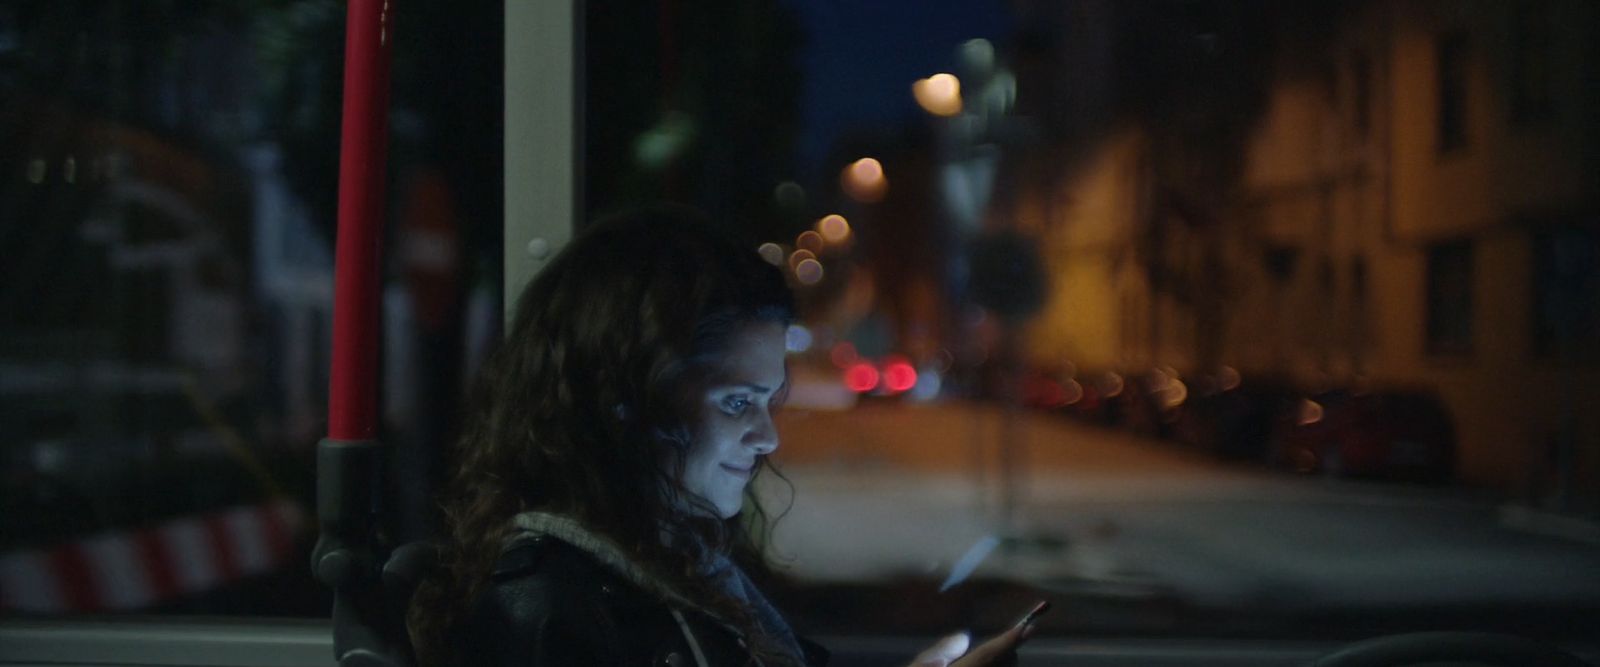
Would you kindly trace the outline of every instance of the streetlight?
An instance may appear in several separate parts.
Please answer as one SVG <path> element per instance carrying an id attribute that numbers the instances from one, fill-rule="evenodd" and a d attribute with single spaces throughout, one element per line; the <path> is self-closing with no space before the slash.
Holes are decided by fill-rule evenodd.
<path id="1" fill-rule="evenodd" d="M 912 88 L 913 96 L 921 107 L 930 114 L 943 117 L 955 116 L 962 111 L 961 89 L 959 79 L 950 73 L 938 73 L 924 79 L 920 79 L 913 83 Z"/>
<path id="2" fill-rule="evenodd" d="M 881 162 L 871 157 L 863 157 L 845 167 L 841 174 L 841 187 L 851 198 L 864 203 L 881 201 L 887 189 L 888 185 Z"/>
<path id="3" fill-rule="evenodd" d="M 843 216 L 836 214 L 830 214 L 820 219 L 816 224 L 816 230 L 828 244 L 839 244 L 846 240 L 851 232 L 848 222 Z"/>

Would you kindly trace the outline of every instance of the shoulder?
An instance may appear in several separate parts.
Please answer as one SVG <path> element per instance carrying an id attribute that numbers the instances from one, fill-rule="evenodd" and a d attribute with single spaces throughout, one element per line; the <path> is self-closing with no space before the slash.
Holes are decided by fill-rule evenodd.
<path id="1" fill-rule="evenodd" d="M 516 541 L 502 553 L 491 572 L 490 587 L 547 587 L 552 584 L 567 584 L 559 589 L 570 594 L 585 591 L 602 582 L 613 578 L 607 569 L 588 553 L 562 540 L 547 536 L 531 536 Z"/>
<path id="2" fill-rule="evenodd" d="M 519 541 L 500 556 L 483 592 L 476 599 L 467 621 L 459 630 L 458 642 L 465 664 L 512 665 L 621 664 L 621 656 L 615 653 L 617 629 L 605 597 L 613 593 L 615 584 L 602 566 L 581 550 L 554 538 L 538 537 Z"/>
<path id="3" fill-rule="evenodd" d="M 500 556 L 476 605 L 477 610 L 503 616 L 515 623 L 526 626 L 548 620 L 550 616 L 598 613 L 619 590 L 617 577 L 585 551 L 556 538 L 539 536 L 517 540 Z"/>
<path id="4" fill-rule="evenodd" d="M 581 665 L 693 664 L 689 657 L 702 650 L 712 665 L 748 663 L 742 642 L 715 622 L 691 610 L 675 615 L 668 603 L 628 582 L 588 552 L 554 537 L 537 537 L 517 541 L 500 556 L 486 587 L 475 602 L 473 612 L 455 637 L 461 664 L 538 666 Z M 802 639 L 807 665 L 826 664 L 828 652 Z M 691 634 L 698 638 L 694 647 L 685 639 Z"/>

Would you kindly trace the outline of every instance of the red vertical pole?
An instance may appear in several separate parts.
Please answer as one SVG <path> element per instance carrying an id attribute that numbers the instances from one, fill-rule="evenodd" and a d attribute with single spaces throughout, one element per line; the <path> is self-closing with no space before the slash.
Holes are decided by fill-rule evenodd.
<path id="1" fill-rule="evenodd" d="M 393 29 L 390 0 L 348 0 L 340 155 L 338 221 L 328 435 L 317 447 L 317 514 L 321 531 L 311 559 L 317 578 L 333 588 L 333 638 L 335 656 L 341 665 L 408 665 L 405 631 L 394 619 L 379 571 L 391 558 L 390 545 L 378 539 L 377 526 L 381 525 L 384 449 L 377 439 L 377 372 L 381 291 L 381 236 L 385 196 L 389 78 Z"/>
<path id="2" fill-rule="evenodd" d="M 387 125 L 392 34 L 390 0 L 349 0 L 347 15 L 335 280 L 335 304 L 330 381 L 328 437 L 333 440 L 356 441 L 376 439 L 377 418 L 376 394 L 381 290 L 381 241 L 387 149 Z"/>

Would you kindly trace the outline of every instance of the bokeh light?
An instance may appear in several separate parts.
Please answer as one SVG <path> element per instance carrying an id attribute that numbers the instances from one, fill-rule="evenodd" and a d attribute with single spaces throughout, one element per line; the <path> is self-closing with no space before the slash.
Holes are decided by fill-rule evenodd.
<path id="1" fill-rule="evenodd" d="M 802 187 L 793 181 L 786 181 L 777 185 L 774 191 L 774 197 L 777 203 L 782 207 L 790 209 L 799 209 L 804 207 L 806 195 Z"/>
<path id="2" fill-rule="evenodd" d="M 882 164 L 876 159 L 869 157 L 863 157 L 845 167 L 841 174 L 841 188 L 849 196 L 859 202 L 870 203 L 881 201 L 886 193 L 888 185 Z"/>
<path id="3" fill-rule="evenodd" d="M 814 258 L 808 258 L 802 260 L 796 265 L 795 270 L 796 278 L 804 285 L 814 285 L 821 281 L 824 275 L 824 270 L 822 264 Z"/>
<path id="4" fill-rule="evenodd" d="M 1101 395 L 1107 398 L 1113 398 L 1119 396 L 1125 388 L 1125 380 L 1121 375 L 1113 372 L 1107 372 L 1101 378 L 1097 386 Z"/>
<path id="5" fill-rule="evenodd" d="M 817 256 L 813 252 L 803 249 L 796 249 L 788 256 L 788 263 L 791 269 L 797 269 L 800 262 L 809 259 L 815 260 Z"/>
<path id="6" fill-rule="evenodd" d="M 831 214 L 820 219 L 816 225 L 816 230 L 824 241 L 831 244 L 840 244 L 849 238 L 851 231 L 849 223 L 843 216 L 836 214 Z"/>
<path id="7" fill-rule="evenodd" d="M 884 179 L 883 167 L 879 161 L 870 157 L 863 157 L 851 164 L 850 169 L 853 178 L 860 182 L 869 184 Z"/>
<path id="8" fill-rule="evenodd" d="M 784 249 L 776 243 L 769 242 L 761 244 L 758 248 L 758 252 L 763 259 L 774 266 L 781 266 L 784 261 Z"/>
<path id="9" fill-rule="evenodd" d="M 882 382 L 885 389 L 891 393 L 900 393 L 912 388 L 917 383 L 917 372 L 909 362 L 903 358 L 898 357 L 889 359 L 885 364 L 882 374 Z"/>
<path id="10" fill-rule="evenodd" d="M 879 379 L 879 373 L 870 363 L 858 362 L 851 366 L 845 371 L 844 378 L 845 385 L 852 391 L 859 393 L 870 391 L 878 385 Z"/>
<path id="11" fill-rule="evenodd" d="M 807 327 L 799 324 L 793 324 L 788 327 L 785 334 L 786 351 L 792 353 L 800 353 L 808 351 L 813 343 L 813 335 Z"/>
<path id="12" fill-rule="evenodd" d="M 1239 387 L 1242 381 L 1240 373 L 1235 369 L 1229 366 L 1223 366 L 1218 372 L 1219 388 L 1223 391 L 1229 391 Z"/>
<path id="13" fill-rule="evenodd" d="M 934 366 L 924 366 L 918 374 L 916 383 L 907 394 L 908 399 L 919 402 L 931 401 L 937 398 L 942 387 L 942 376 Z"/>
<path id="14" fill-rule="evenodd" d="M 1301 426 L 1305 426 L 1317 423 L 1322 421 L 1324 417 L 1324 409 L 1322 405 L 1314 400 L 1306 399 L 1301 402 L 1299 407 L 1297 423 Z"/>
<path id="15" fill-rule="evenodd" d="M 823 250 L 825 243 L 823 237 L 817 232 L 808 230 L 798 235 L 796 239 L 796 247 L 807 250 L 815 254 L 820 254 Z"/>
<path id="16" fill-rule="evenodd" d="M 1188 389 L 1185 383 L 1172 377 L 1167 384 L 1157 392 L 1164 407 L 1168 409 L 1173 409 L 1182 406 L 1187 399 L 1188 395 Z"/>
<path id="17" fill-rule="evenodd" d="M 955 116 L 962 111 L 960 80 L 950 73 L 939 73 L 913 83 L 912 88 L 913 96 L 921 107 L 930 114 L 943 117 Z"/>
<path id="18" fill-rule="evenodd" d="M 1062 405 L 1067 406 L 1074 405 L 1084 398 L 1084 390 L 1081 384 L 1077 381 L 1073 379 L 1069 379 L 1063 385 L 1063 390 Z"/>

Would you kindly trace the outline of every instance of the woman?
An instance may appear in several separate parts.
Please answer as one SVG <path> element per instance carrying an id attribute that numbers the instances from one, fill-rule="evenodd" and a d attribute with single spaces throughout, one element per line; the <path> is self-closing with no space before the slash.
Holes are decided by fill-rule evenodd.
<path id="1" fill-rule="evenodd" d="M 825 663 L 827 652 L 797 636 L 744 572 L 762 563 L 751 533 L 763 532 L 765 515 L 747 491 L 779 443 L 772 419 L 786 388 L 784 334 L 794 306 L 781 274 L 747 246 L 713 232 L 704 222 L 680 210 L 655 210 L 597 223 L 569 245 L 521 294 L 507 340 L 487 364 L 454 458 L 458 467 L 443 499 L 449 532 L 440 575 L 421 586 L 407 618 L 422 663 L 429 665 L 811 665 Z M 1026 632 L 1017 628 L 968 654 L 962 665 L 1009 659 Z M 920 664 L 945 664 L 963 654 L 967 638 L 958 634 L 918 657 Z"/>

